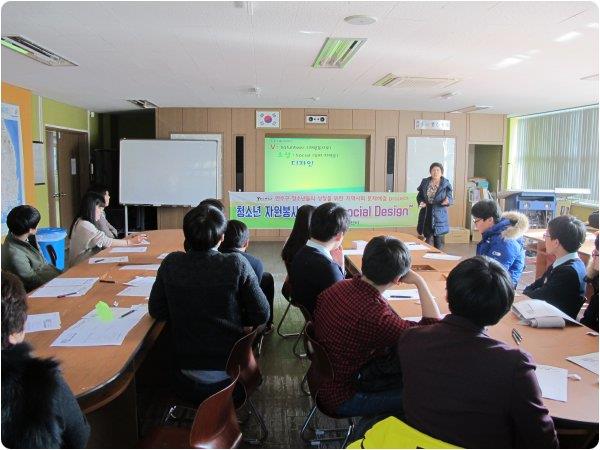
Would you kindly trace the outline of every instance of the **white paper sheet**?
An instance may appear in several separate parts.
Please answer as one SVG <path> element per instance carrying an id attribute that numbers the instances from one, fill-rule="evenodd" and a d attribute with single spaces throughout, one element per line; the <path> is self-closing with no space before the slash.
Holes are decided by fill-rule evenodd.
<path id="1" fill-rule="evenodd" d="M 89 258 L 88 263 L 91 264 L 106 264 L 124 262 L 128 262 L 128 257 L 126 256 L 120 256 L 116 257 L 97 257 Z"/>
<path id="2" fill-rule="evenodd" d="M 166 252 L 161 254 L 157 257 L 157 259 L 161 259 L 161 260 L 165 258 L 166 258 L 166 257 L 169 253 L 170 252 Z"/>
<path id="3" fill-rule="evenodd" d="M 133 247 L 129 246 L 131 247 L 117 247 L 111 248 L 110 253 L 143 253 L 147 251 L 147 247 L 143 246 L 137 247 Z"/>
<path id="4" fill-rule="evenodd" d="M 147 312 L 147 305 L 135 305 L 131 308 L 111 308 L 114 314 L 115 318 L 108 322 L 102 321 L 97 318 L 95 309 L 86 315 L 76 323 L 60 334 L 60 336 L 50 345 L 61 347 L 96 346 L 113 345 L 121 345 L 126 336 L 129 332 L 142 318 Z M 120 316 L 133 309 L 133 312 L 123 317 Z"/>
<path id="5" fill-rule="evenodd" d="M 409 317 L 402 317 L 403 321 L 404 320 L 416 322 L 420 322 L 420 321 L 422 318 L 422 316 L 411 316 Z M 440 314 L 441 318 L 445 317 L 447 315 L 445 314 Z"/>
<path id="6" fill-rule="evenodd" d="M 148 286 L 146 285 L 152 286 L 157 278 L 153 276 L 136 276 L 134 279 L 124 284 L 131 286 Z"/>
<path id="7" fill-rule="evenodd" d="M 544 300 L 531 299 L 514 303 L 511 310 L 514 313 L 521 319 L 529 320 L 532 319 L 537 319 L 543 317 L 561 317 L 565 320 L 581 326 L 582 325 L 554 306 L 544 301 Z"/>
<path id="8" fill-rule="evenodd" d="M 429 250 L 429 247 L 425 246 L 425 245 L 413 242 L 405 242 L 405 245 L 408 247 L 409 251 L 418 251 Z"/>
<path id="9" fill-rule="evenodd" d="M 356 241 L 352 241 L 354 248 L 355 249 L 364 249 L 368 243 L 368 241 L 362 240 L 354 240 Z"/>
<path id="10" fill-rule="evenodd" d="M 419 300 L 419 295 L 417 289 L 399 289 L 391 290 L 391 289 L 383 292 L 383 297 L 390 301 L 394 301 Z"/>
<path id="11" fill-rule="evenodd" d="M 152 270 L 156 271 L 160 268 L 160 264 L 139 264 L 137 265 L 129 265 L 123 266 L 118 270 Z"/>
<path id="12" fill-rule="evenodd" d="M 55 297 L 62 296 L 75 297 L 85 295 L 93 286 L 99 278 L 97 277 L 93 277 L 89 278 L 55 278 L 29 295 L 30 298 L 43 297 Z"/>
<path id="13" fill-rule="evenodd" d="M 364 249 L 343 249 L 343 252 L 344 256 L 357 255 L 361 255 L 364 253 Z"/>
<path id="14" fill-rule="evenodd" d="M 153 285 L 142 285 L 140 286 L 129 286 L 122 291 L 117 294 L 119 296 L 134 296 L 149 297 Z"/>
<path id="15" fill-rule="evenodd" d="M 57 312 L 51 312 L 53 313 L 33 314 L 27 315 L 27 317 L 24 328 L 25 333 L 29 333 L 41 331 L 61 329 L 61 325 L 60 314 Z"/>
<path id="16" fill-rule="evenodd" d="M 535 373 L 542 393 L 542 397 L 565 402 L 567 401 L 567 379 L 568 373 L 567 369 L 560 368 L 552 366 L 542 365 L 538 364 Z"/>
<path id="17" fill-rule="evenodd" d="M 147 239 L 143 239 L 140 243 L 134 245 L 149 245 L 150 243 Z"/>
<path id="18" fill-rule="evenodd" d="M 598 375 L 599 373 L 599 352 L 576 356 L 571 356 L 566 358 L 567 360 L 572 362 Z"/>
<path id="19" fill-rule="evenodd" d="M 426 259 L 441 260 L 449 260 L 453 261 L 455 260 L 459 260 L 462 258 L 459 256 L 452 255 L 441 253 L 428 253 L 422 256 Z"/>

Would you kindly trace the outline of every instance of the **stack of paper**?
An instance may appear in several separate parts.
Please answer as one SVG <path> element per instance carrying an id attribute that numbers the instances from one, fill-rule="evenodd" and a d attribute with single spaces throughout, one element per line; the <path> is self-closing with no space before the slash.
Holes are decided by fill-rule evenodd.
<path id="1" fill-rule="evenodd" d="M 142 253 L 147 251 L 147 247 L 143 246 L 139 246 L 141 247 L 117 247 L 111 248 L 110 253 Z"/>
<path id="2" fill-rule="evenodd" d="M 39 297 L 72 297 L 85 295 L 93 286 L 96 281 L 98 281 L 99 277 L 83 278 L 68 278 L 60 277 L 52 280 L 29 295 L 30 298 Z"/>
<path id="3" fill-rule="evenodd" d="M 383 297 L 387 299 L 388 301 L 393 300 L 397 300 L 401 301 L 406 300 L 419 300 L 419 294 L 417 289 L 397 289 L 395 290 L 387 290 L 383 292 Z"/>
<path id="4" fill-rule="evenodd" d="M 151 270 L 156 271 L 160 268 L 160 264 L 138 264 L 136 265 L 126 265 L 121 267 L 120 270 Z"/>
<path id="5" fill-rule="evenodd" d="M 425 246 L 425 245 L 413 242 L 404 242 L 404 244 L 408 247 L 409 251 L 425 251 L 429 250 L 429 247 Z"/>
<path id="6" fill-rule="evenodd" d="M 142 318 L 147 312 L 147 305 L 135 305 L 130 308 L 121 308 L 113 307 L 111 309 L 115 318 L 108 322 L 100 320 L 95 309 L 86 315 L 76 323 L 60 334 L 60 335 L 50 346 L 60 346 L 58 347 L 85 346 L 121 345 L 126 336 L 129 332 Z"/>
<path id="7" fill-rule="evenodd" d="M 116 257 L 97 257 L 89 258 L 88 263 L 91 264 L 106 264 L 124 262 L 128 262 L 128 257 L 126 256 L 120 256 Z"/>
<path id="8" fill-rule="evenodd" d="M 599 353 L 597 352 L 578 356 L 574 356 L 568 357 L 566 359 L 596 374 L 599 374 Z"/>
<path id="9" fill-rule="evenodd" d="M 422 256 L 426 259 L 441 260 L 450 260 L 452 261 L 461 259 L 461 256 L 458 256 L 441 253 L 428 253 Z"/>
<path id="10" fill-rule="evenodd" d="M 30 333 L 40 331 L 53 330 L 60 329 L 61 323 L 60 316 L 58 312 L 52 312 L 54 313 L 32 314 L 28 315 L 25 323 L 24 330 L 25 333 Z"/>
<path id="11" fill-rule="evenodd" d="M 129 286 L 125 289 L 117 294 L 119 296 L 136 296 L 149 297 L 150 293 L 156 277 L 136 277 L 136 278 L 125 284 Z"/>
<path id="12" fill-rule="evenodd" d="M 552 366 L 542 365 L 537 365 L 535 373 L 542 393 L 542 397 L 554 400 L 565 402 L 567 401 L 567 381 L 568 371 L 565 369 Z"/>
<path id="13" fill-rule="evenodd" d="M 555 327 L 564 328 L 565 321 L 575 324 L 582 325 L 554 306 L 542 300 L 531 299 L 514 303 L 511 309 L 525 324 L 540 328 L 553 328 Z"/>

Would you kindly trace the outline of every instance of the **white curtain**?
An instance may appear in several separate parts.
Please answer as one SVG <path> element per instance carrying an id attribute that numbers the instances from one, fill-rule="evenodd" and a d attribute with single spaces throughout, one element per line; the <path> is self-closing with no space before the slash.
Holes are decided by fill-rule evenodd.
<path id="1" fill-rule="evenodd" d="M 598 105 L 549 113 L 511 118 L 510 148 L 509 185 L 511 189 L 589 188 L 592 194 L 578 196 L 582 200 L 598 203 L 599 191 L 599 181 L 598 170 L 599 162 L 598 121 Z"/>

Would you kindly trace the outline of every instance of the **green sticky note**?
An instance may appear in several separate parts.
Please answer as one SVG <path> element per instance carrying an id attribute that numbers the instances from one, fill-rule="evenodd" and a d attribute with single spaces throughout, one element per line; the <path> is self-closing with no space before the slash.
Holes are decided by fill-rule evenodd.
<path id="1" fill-rule="evenodd" d="M 95 306 L 98 318 L 102 321 L 106 321 L 106 322 L 114 320 L 114 315 L 108 304 L 103 301 L 99 301 Z"/>

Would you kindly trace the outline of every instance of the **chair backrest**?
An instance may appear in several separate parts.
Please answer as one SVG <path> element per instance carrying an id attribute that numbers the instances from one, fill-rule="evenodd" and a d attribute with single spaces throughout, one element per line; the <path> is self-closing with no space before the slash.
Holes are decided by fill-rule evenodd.
<path id="1" fill-rule="evenodd" d="M 311 363 L 307 376 L 307 380 L 312 398 L 314 398 L 317 394 L 320 387 L 327 382 L 333 381 L 334 377 L 333 367 L 323 346 L 316 340 L 314 326 L 312 321 L 308 321 L 305 330 L 305 342 L 307 353 Z"/>
<path id="2" fill-rule="evenodd" d="M 238 368 L 229 385 L 206 399 L 199 406 L 194 419 L 190 433 L 190 444 L 191 448 L 235 448 L 239 443 L 242 436 L 239 426 L 232 397 L 234 389 L 239 377 L 239 368 Z"/>
<path id="3" fill-rule="evenodd" d="M 247 397 L 253 392 L 260 383 L 261 379 L 261 375 L 260 370 L 252 349 L 252 345 L 257 335 L 257 330 L 255 329 L 239 339 L 234 345 L 229 355 L 226 367 L 226 371 L 231 378 L 239 368 L 239 380 L 245 388 Z"/>
<path id="4" fill-rule="evenodd" d="M 460 448 L 437 439 L 419 431 L 393 416 L 391 416 L 374 424 L 366 433 L 364 438 L 350 444 L 345 448 L 360 449 L 373 449 L 378 448 L 382 449 L 401 448 L 407 449 L 414 448 L 431 449 Z"/>
<path id="5" fill-rule="evenodd" d="M 312 322 L 312 317 L 309 311 L 302 305 L 298 304 L 299 305 L 296 305 L 300 310 L 304 318 L 306 323 L 311 322 Z"/>

